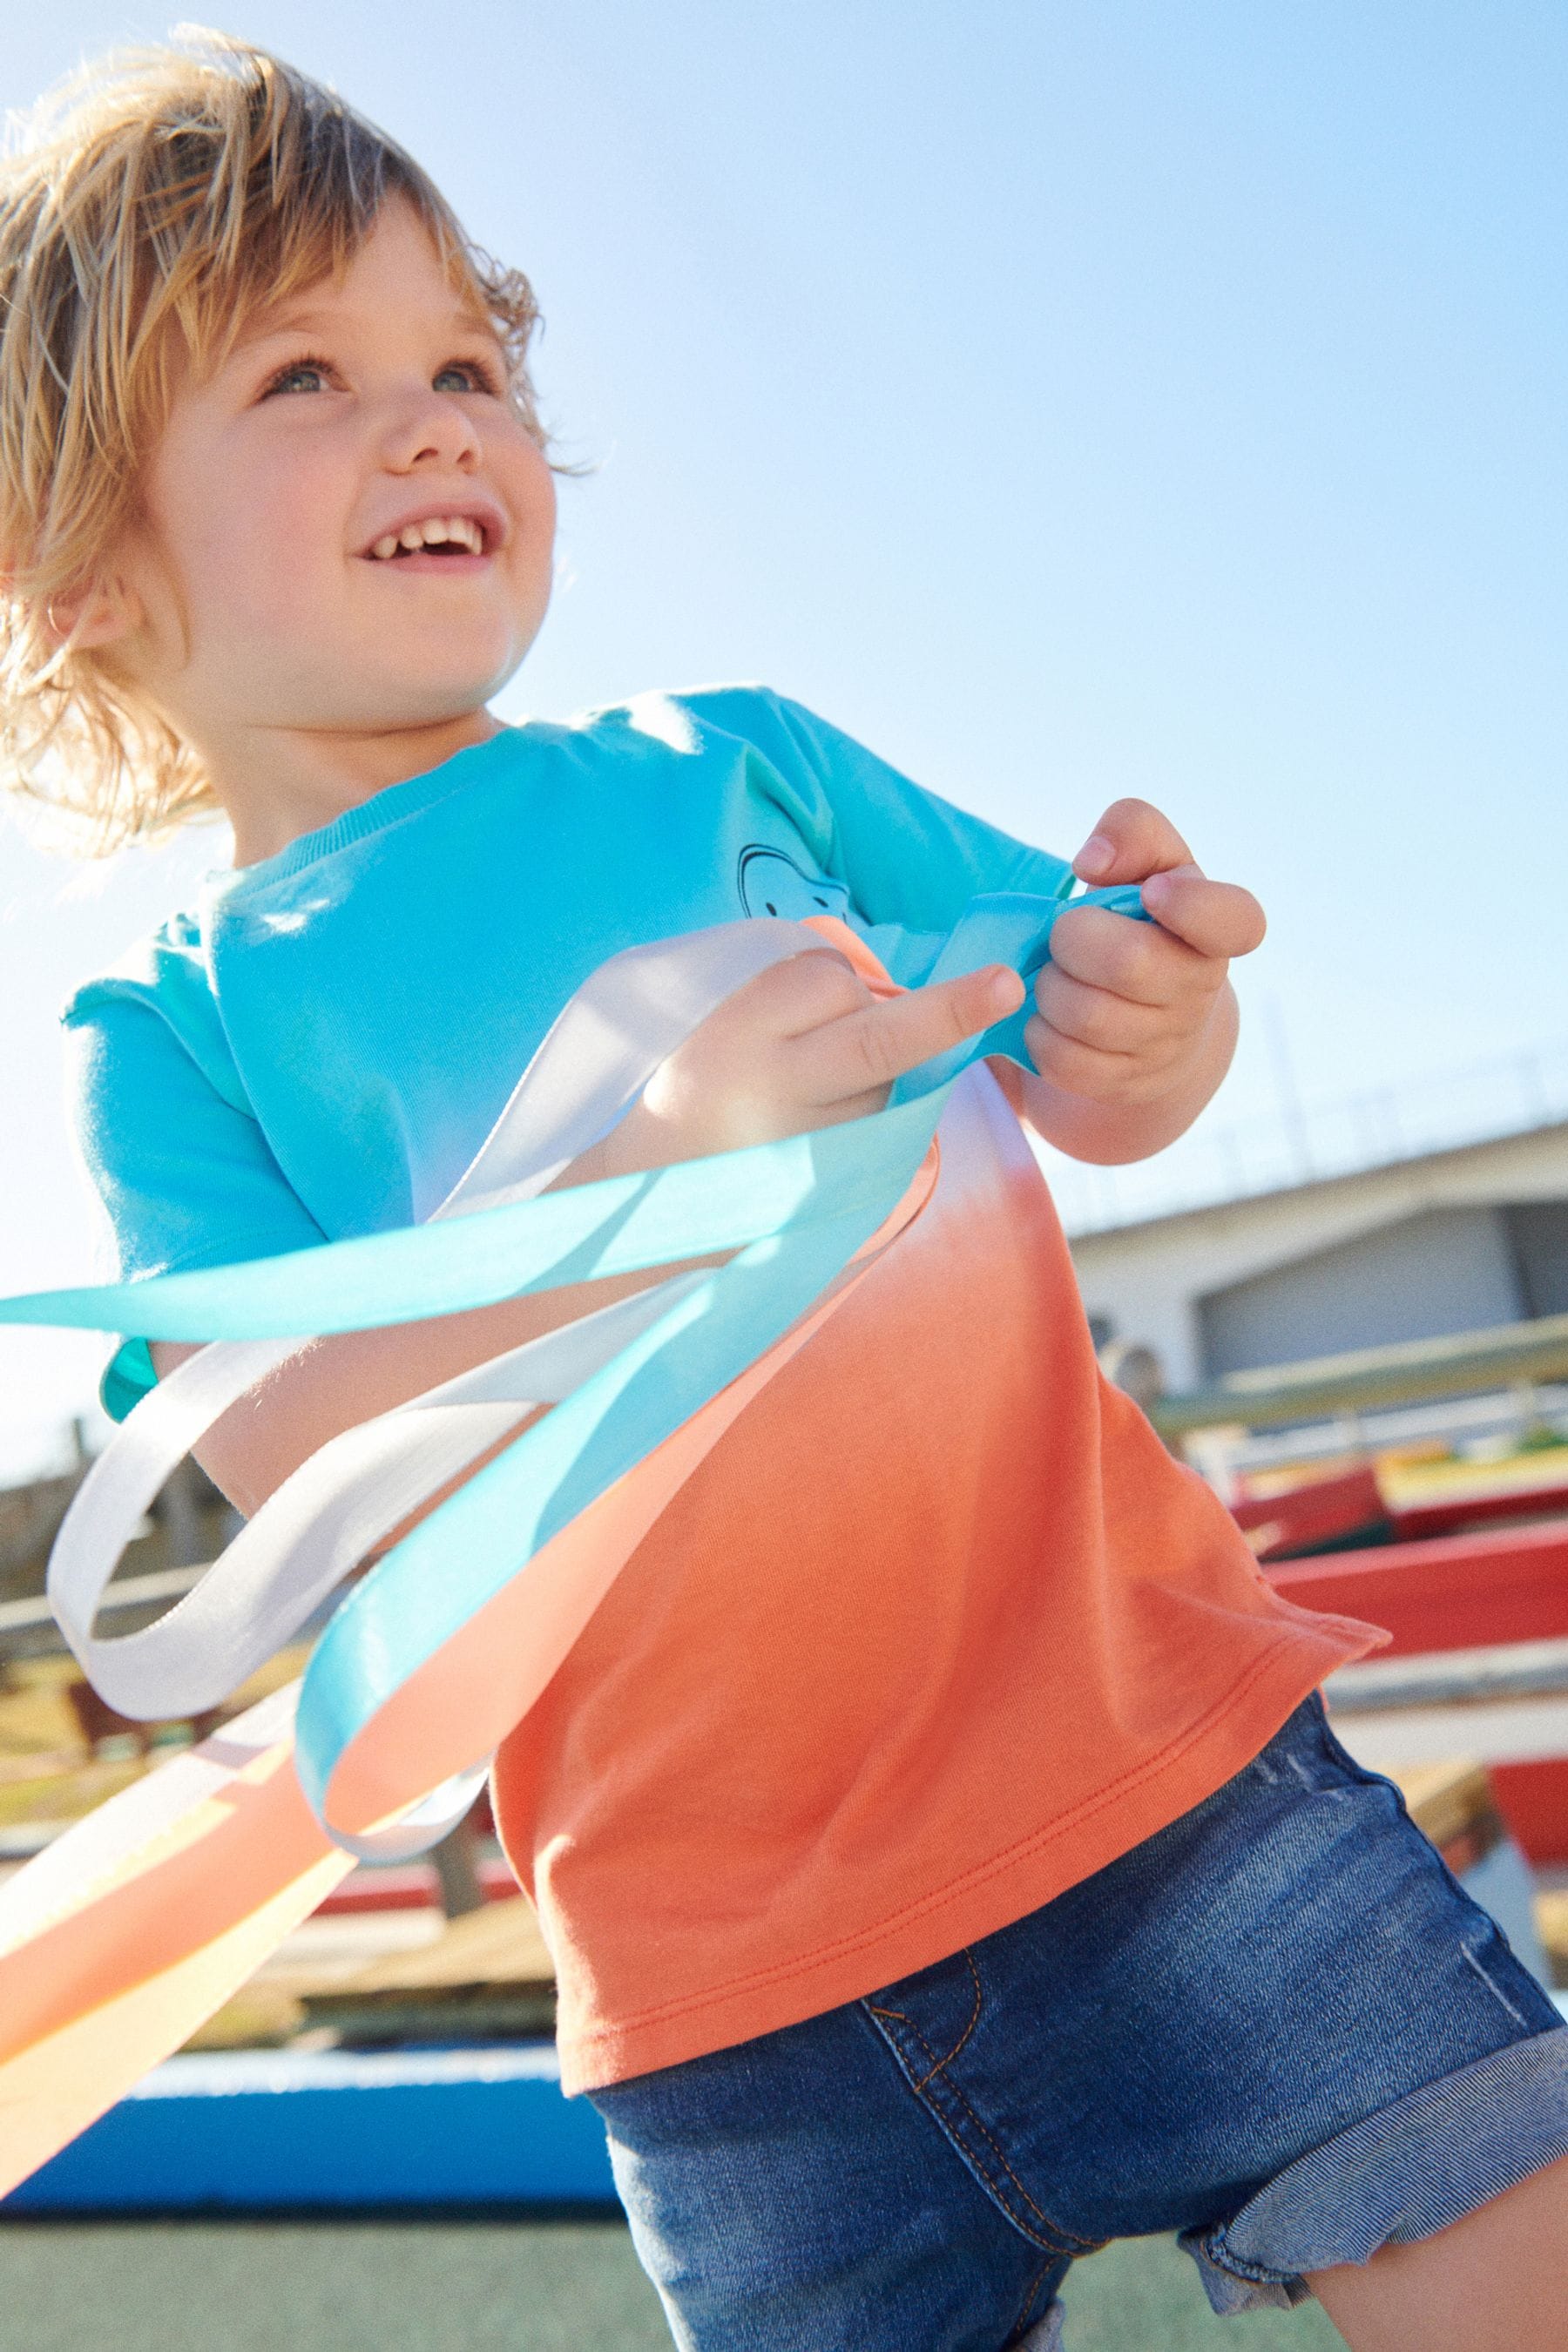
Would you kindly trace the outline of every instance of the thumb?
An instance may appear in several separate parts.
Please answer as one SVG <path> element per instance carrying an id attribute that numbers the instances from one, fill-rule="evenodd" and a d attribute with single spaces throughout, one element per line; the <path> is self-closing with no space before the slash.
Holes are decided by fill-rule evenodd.
<path id="1" fill-rule="evenodd" d="M 1073 861 L 1074 871 L 1084 880 L 1095 885 L 1140 882 L 1155 873 L 1191 864 L 1191 851 L 1170 820 L 1151 804 L 1137 799 L 1123 799 L 1109 807 Z"/>

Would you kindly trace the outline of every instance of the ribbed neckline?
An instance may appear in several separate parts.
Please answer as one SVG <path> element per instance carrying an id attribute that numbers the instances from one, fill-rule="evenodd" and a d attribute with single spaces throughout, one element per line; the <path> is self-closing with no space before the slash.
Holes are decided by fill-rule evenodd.
<path id="1" fill-rule="evenodd" d="M 279 852 L 242 867 L 214 868 L 203 878 L 209 896 L 228 899 L 296 873 L 351 844 L 380 831 L 472 782 L 475 765 L 508 754 L 522 742 L 526 728 L 509 724 L 494 736 L 457 751 L 433 769 L 383 788 L 326 824 L 300 836 Z"/>

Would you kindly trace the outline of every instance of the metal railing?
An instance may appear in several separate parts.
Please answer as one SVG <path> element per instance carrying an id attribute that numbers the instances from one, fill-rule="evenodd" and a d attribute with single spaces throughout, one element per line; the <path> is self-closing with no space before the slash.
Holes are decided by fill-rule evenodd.
<path id="1" fill-rule="evenodd" d="M 1167 1438 L 1231 1424 L 1254 1431 L 1295 1423 L 1308 1423 L 1425 1400 L 1478 1394 L 1568 1380 L 1568 1314 L 1439 1339 L 1393 1344 L 1302 1362 L 1233 1373 L 1200 1390 L 1158 1398 L 1150 1410 L 1155 1425 Z"/>
<path id="2" fill-rule="evenodd" d="M 1045 1150 L 1040 1153 L 1068 1235 L 1088 1234 L 1185 1211 L 1226 1204 L 1320 1180 L 1359 1173 L 1430 1153 L 1532 1131 L 1568 1120 L 1568 1039 L 1521 1054 L 1503 1055 L 1325 1101 L 1281 1104 L 1275 1112 L 1243 1119 L 1225 1119 L 1222 1101 L 1175 1144 L 1149 1160 L 1118 1168 L 1092 1168 Z"/>
<path id="3" fill-rule="evenodd" d="M 182 1599 L 206 1574 L 209 1563 L 198 1563 L 120 1580 L 109 1586 L 98 1603 L 97 1615 L 142 1609 L 155 1616 L 159 1604 Z M 0 1602 L 0 1648 L 10 1635 L 54 1630 L 55 1613 L 47 1597 L 40 1595 Z"/>

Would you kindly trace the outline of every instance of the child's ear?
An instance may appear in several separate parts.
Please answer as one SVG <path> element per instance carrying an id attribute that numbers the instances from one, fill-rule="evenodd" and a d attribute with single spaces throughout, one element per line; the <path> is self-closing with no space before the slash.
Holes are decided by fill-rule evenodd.
<path id="1" fill-rule="evenodd" d="M 122 640 L 138 629 L 142 617 L 140 601 L 120 574 L 111 572 L 49 599 L 45 617 L 51 633 L 59 644 L 70 640 L 77 650 L 108 646 Z"/>

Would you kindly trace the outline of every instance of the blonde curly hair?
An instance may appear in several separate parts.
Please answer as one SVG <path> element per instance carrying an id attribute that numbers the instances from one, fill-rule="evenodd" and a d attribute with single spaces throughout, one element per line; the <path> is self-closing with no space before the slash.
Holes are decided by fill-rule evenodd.
<path id="1" fill-rule="evenodd" d="M 100 856 L 219 808 L 190 748 L 89 652 L 56 629 L 50 607 L 90 580 L 135 513 L 140 465 L 166 422 L 178 337 L 198 372 L 220 363 L 251 315 L 342 270 L 363 242 L 388 196 L 410 203 L 432 237 L 457 292 L 490 320 L 507 353 L 512 400 L 528 430 L 545 446 L 526 360 L 538 310 L 528 279 L 476 249 L 434 183 L 403 150 L 327 89 L 264 50 L 220 33 L 183 26 L 166 46 L 118 52 L 82 68 L 38 102 L 0 169 L 0 782 L 67 820 L 71 846 Z"/>

